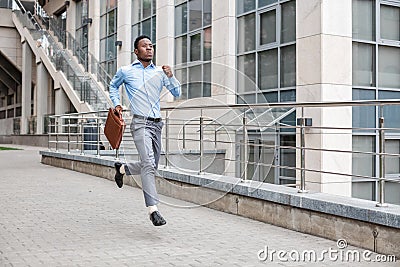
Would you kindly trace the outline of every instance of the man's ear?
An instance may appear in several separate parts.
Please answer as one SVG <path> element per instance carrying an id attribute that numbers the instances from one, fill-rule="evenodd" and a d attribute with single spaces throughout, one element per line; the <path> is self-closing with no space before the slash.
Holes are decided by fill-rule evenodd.
<path id="1" fill-rule="evenodd" d="M 135 55 L 139 54 L 138 53 L 138 49 L 135 48 L 134 51 Z"/>

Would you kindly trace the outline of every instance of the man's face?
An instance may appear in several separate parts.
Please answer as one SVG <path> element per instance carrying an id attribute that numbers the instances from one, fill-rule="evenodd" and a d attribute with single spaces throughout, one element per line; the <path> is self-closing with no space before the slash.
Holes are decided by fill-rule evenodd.
<path id="1" fill-rule="evenodd" d="M 154 51 L 153 46 L 150 40 L 146 38 L 142 39 L 138 42 L 138 48 L 134 50 L 135 53 L 138 59 L 143 61 L 148 62 L 152 60 Z"/>

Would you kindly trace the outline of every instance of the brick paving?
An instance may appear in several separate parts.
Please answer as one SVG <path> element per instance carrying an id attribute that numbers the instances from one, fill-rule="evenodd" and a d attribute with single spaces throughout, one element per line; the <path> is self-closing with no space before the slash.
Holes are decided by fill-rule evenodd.
<path id="1" fill-rule="evenodd" d="M 323 262 L 300 261 L 296 262 L 285 256 L 288 261 L 279 261 L 276 254 L 273 260 L 260 261 L 256 253 L 266 246 L 271 250 L 299 251 L 312 250 L 320 252 L 324 249 L 337 249 L 336 242 L 289 230 L 264 223 L 202 207 L 192 208 L 178 208 L 189 203 L 163 196 L 166 201 L 177 205 L 161 204 L 159 208 L 167 221 L 167 225 L 162 227 L 153 227 L 148 217 L 141 190 L 127 186 L 119 190 L 113 181 L 41 164 L 38 152 L 39 148 L 21 147 L 25 150 L 7 151 L 0 151 L 0 266 L 268 266 L 399 266 L 399 262 L 382 264 L 362 262 L 345 263 L 339 260 L 329 260 L 328 255 Z M 352 246 L 346 249 L 357 249 Z"/>

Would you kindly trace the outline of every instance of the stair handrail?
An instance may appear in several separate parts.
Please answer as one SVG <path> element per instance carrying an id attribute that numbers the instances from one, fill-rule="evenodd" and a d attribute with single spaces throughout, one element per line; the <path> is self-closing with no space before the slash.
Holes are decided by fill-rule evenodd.
<path id="1" fill-rule="evenodd" d="M 59 22 L 51 16 L 49 16 L 43 8 L 38 2 L 39 1 L 35 1 L 34 5 L 35 15 L 42 21 L 42 25 L 45 26 L 46 30 L 52 31 L 54 35 L 58 38 L 58 41 L 62 43 L 64 48 L 66 48 L 66 39 L 65 35 L 66 31 L 60 31 L 61 27 L 59 27 Z"/>
<path id="2" fill-rule="evenodd" d="M 57 70 L 62 70 L 67 79 L 71 84 L 73 89 L 80 95 L 81 100 L 88 102 L 91 105 L 97 110 L 106 108 L 110 105 L 111 101 L 104 91 L 100 87 L 96 81 L 87 73 L 82 71 L 76 62 L 72 58 L 59 44 L 51 35 L 47 30 L 42 28 L 36 19 L 31 13 L 30 11 L 27 11 L 19 0 L 13 0 L 18 8 L 25 17 L 17 16 L 21 21 L 23 25 L 29 29 L 32 36 L 35 40 L 43 40 L 44 36 L 47 38 L 48 45 L 44 48 L 46 54 Z M 94 86 L 98 90 L 92 90 Z"/>
<path id="3" fill-rule="evenodd" d="M 105 69 L 94 55 L 88 51 L 84 50 L 81 43 L 77 41 L 75 37 L 71 33 L 67 31 L 65 37 L 59 30 L 60 27 L 57 27 L 58 21 L 53 18 L 46 13 L 42 6 L 35 0 L 35 10 L 36 14 L 40 19 L 46 27 L 47 29 L 52 31 L 61 42 L 64 46 L 64 48 L 71 50 L 74 56 L 78 57 L 78 62 L 83 65 L 85 71 L 89 72 L 95 75 L 98 81 L 102 83 L 105 90 L 108 91 L 108 87 L 112 77 Z M 85 23 L 88 24 L 88 22 Z"/>
<path id="4" fill-rule="evenodd" d="M 93 54 L 83 49 L 82 46 L 70 32 L 67 32 L 67 45 L 69 49 L 73 52 L 73 55 L 77 57 L 79 62 L 84 66 L 86 71 L 96 75 L 97 80 L 101 82 L 106 90 L 108 91 L 109 84 L 112 78 L 112 77 L 104 68 Z M 84 56 L 87 55 L 87 57 Z"/>

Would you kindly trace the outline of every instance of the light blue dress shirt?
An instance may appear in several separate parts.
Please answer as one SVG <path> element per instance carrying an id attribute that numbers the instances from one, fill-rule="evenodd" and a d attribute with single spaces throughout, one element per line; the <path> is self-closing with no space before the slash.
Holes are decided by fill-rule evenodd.
<path id="1" fill-rule="evenodd" d="M 131 64 L 120 68 L 116 73 L 110 83 L 109 94 L 114 106 L 121 105 L 119 90 L 120 85 L 124 82 L 130 105 L 131 113 L 147 117 L 160 118 L 160 94 L 164 85 L 175 97 L 179 97 L 181 93 L 181 86 L 178 80 L 174 76 L 168 78 L 161 67 L 157 67 L 152 63 L 145 68 L 140 61 L 136 60 Z"/>

